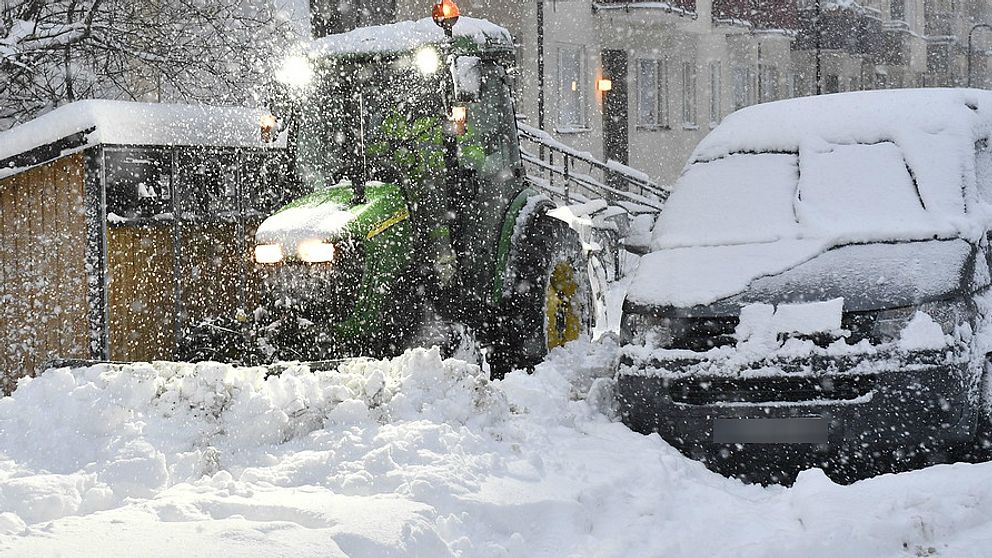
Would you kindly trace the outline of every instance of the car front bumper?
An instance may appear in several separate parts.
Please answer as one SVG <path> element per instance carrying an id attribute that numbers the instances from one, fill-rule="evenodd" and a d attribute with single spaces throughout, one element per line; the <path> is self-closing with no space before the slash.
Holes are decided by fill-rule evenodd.
<path id="1" fill-rule="evenodd" d="M 972 396 L 974 382 L 966 359 L 936 352 L 926 353 L 875 355 L 858 359 L 818 358 L 799 361 L 765 362 L 744 370 L 723 370 L 702 359 L 685 359 L 637 361 L 625 354 L 621 359 L 617 386 L 622 418 L 632 429 L 644 433 L 658 432 L 669 443 L 691 456 L 699 457 L 749 448 L 768 453 L 787 451 L 793 457 L 840 453 L 852 453 L 902 447 L 935 447 L 970 440 L 975 434 L 975 407 Z"/>

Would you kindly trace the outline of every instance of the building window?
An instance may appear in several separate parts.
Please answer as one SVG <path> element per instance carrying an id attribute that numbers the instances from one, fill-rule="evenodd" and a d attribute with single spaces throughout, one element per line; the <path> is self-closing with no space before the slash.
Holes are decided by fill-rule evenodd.
<path id="1" fill-rule="evenodd" d="M 792 73 L 789 85 L 789 97 L 798 97 L 808 95 L 807 88 L 803 75 L 800 73 Z"/>
<path id="2" fill-rule="evenodd" d="M 696 95 L 696 65 L 692 62 L 684 62 L 682 65 L 682 109 L 683 125 L 694 126 L 697 120 L 696 115 L 697 102 Z"/>
<path id="3" fill-rule="evenodd" d="M 710 113 L 709 117 L 712 124 L 720 123 L 721 117 L 721 61 L 713 61 L 709 63 L 710 91 Z"/>
<path id="4" fill-rule="evenodd" d="M 737 110 L 753 104 L 752 75 L 752 71 L 750 67 L 746 66 L 738 66 L 734 68 L 733 75 L 734 105 L 734 109 Z"/>
<path id="5" fill-rule="evenodd" d="M 824 81 L 823 93 L 827 94 L 840 92 L 840 80 L 838 75 L 834 74 L 826 74 Z"/>
<path id="6" fill-rule="evenodd" d="M 106 195 L 107 212 L 122 218 L 134 219 L 139 218 L 151 218 L 156 215 L 173 211 L 173 175 L 172 152 L 164 150 L 144 149 L 124 149 L 120 150 L 108 150 L 105 156 L 107 190 Z"/>
<path id="7" fill-rule="evenodd" d="M 905 21 L 905 0 L 891 0 L 890 5 L 890 18 L 895 21 Z"/>
<path id="8" fill-rule="evenodd" d="M 759 71 L 758 76 L 759 82 L 760 102 L 767 102 L 777 100 L 779 97 L 778 83 L 779 79 L 779 72 L 777 67 L 772 65 L 759 65 Z"/>
<path id="9" fill-rule="evenodd" d="M 668 106 L 669 89 L 668 84 L 668 68 L 666 62 L 654 60 L 637 60 L 637 101 L 638 125 L 645 127 L 666 127 L 670 126 Z"/>
<path id="10" fill-rule="evenodd" d="M 585 129 L 587 125 L 585 110 L 585 79 L 584 48 L 575 46 L 563 46 L 558 48 L 559 115 L 559 131 L 578 130 Z"/>

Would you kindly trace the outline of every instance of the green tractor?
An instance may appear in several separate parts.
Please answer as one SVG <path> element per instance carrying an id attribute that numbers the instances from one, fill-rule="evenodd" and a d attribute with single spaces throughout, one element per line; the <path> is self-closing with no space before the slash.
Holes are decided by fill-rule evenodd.
<path id="1" fill-rule="evenodd" d="M 435 18 L 355 30 L 317 40 L 304 55 L 289 59 L 277 77 L 282 84 L 271 106 L 273 115 L 263 121 L 263 137 L 285 136 L 290 156 L 285 188 L 305 192 L 262 222 L 255 235 L 254 259 L 263 276 L 262 306 L 239 325 L 240 341 L 225 342 L 192 335 L 188 357 L 253 363 L 286 360 L 322 361 L 354 356 L 391 356 L 411 347 L 438 345 L 448 355 L 472 356 L 484 346 L 494 375 L 535 365 L 553 348 L 576 339 L 591 327 L 593 308 L 585 257 L 578 234 L 548 213 L 554 203 L 525 184 L 510 86 L 514 47 L 506 30 L 481 20 L 452 17 L 450 0 L 435 5 Z M 235 329 L 215 325 L 212 331 Z"/>

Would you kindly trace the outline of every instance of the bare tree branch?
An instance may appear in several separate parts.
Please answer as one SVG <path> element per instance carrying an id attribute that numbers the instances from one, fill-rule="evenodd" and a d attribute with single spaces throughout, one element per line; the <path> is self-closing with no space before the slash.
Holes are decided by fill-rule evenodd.
<path id="1" fill-rule="evenodd" d="M 31 0 L 5 0 L 0 6 L 0 130 L 76 99 L 99 98 L 228 103 L 238 103 L 249 99 L 254 85 L 263 83 L 272 55 L 293 39 L 291 27 L 267 0 Z"/>

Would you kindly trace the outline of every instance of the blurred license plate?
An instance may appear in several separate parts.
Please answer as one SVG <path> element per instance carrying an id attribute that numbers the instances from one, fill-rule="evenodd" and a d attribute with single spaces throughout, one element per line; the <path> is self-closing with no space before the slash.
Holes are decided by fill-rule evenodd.
<path id="1" fill-rule="evenodd" d="M 742 419 L 719 418 L 714 420 L 713 429 L 713 441 L 717 443 L 816 443 L 821 444 L 827 442 L 827 431 L 828 421 L 823 417 L 800 417 L 796 418 Z"/>

